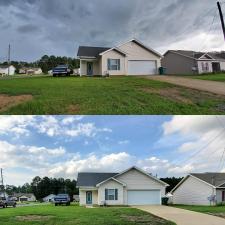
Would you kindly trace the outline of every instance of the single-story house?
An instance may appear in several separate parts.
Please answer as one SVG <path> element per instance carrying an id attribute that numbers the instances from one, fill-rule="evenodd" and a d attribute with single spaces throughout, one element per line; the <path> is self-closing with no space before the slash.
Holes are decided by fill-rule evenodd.
<path id="1" fill-rule="evenodd" d="M 137 39 L 133 39 L 127 42 L 111 48 L 99 47 L 94 47 L 80 46 L 77 55 L 80 60 L 80 75 L 84 76 L 103 75 L 101 76 L 110 75 L 149 75 L 158 74 L 158 68 L 161 67 L 161 61 L 162 55 L 144 44 Z"/>
<path id="2" fill-rule="evenodd" d="M 16 193 L 11 197 L 16 197 L 17 199 L 17 201 L 22 202 L 35 202 L 36 200 L 36 198 L 34 194 L 30 193 Z"/>
<path id="3" fill-rule="evenodd" d="M 56 196 L 57 195 L 51 194 L 43 198 L 43 201 L 46 202 L 52 202 Z"/>
<path id="4" fill-rule="evenodd" d="M 215 73 L 225 71 L 225 52 L 197 52 L 193 51 L 177 50 L 170 50 L 165 53 L 163 58 L 162 61 L 162 66 L 166 68 L 166 74 L 173 75 L 187 75 L 192 74 Z"/>
<path id="5" fill-rule="evenodd" d="M 225 173 L 193 173 L 186 176 L 171 192 L 173 196 L 173 204 L 198 205 L 214 205 L 222 203 L 225 203 Z"/>
<path id="6" fill-rule="evenodd" d="M 43 73 L 41 68 L 28 68 L 24 67 L 24 68 L 19 69 L 19 74 L 24 74 L 35 75 L 39 75 Z"/>
<path id="7" fill-rule="evenodd" d="M 80 205 L 161 205 L 161 198 L 165 196 L 165 191 L 167 186 L 169 185 L 148 173 L 136 167 L 132 167 L 120 173 L 79 173 L 78 176 L 77 185 L 79 189 Z"/>
<path id="8" fill-rule="evenodd" d="M 0 68 L 0 75 L 15 75 L 16 68 L 12 65 L 8 66 L 9 65 L 1 65 Z"/>

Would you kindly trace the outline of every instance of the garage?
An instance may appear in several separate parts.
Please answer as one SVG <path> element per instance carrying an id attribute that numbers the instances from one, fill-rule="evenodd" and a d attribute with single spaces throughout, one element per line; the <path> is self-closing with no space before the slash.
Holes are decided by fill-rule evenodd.
<path id="1" fill-rule="evenodd" d="M 131 75 L 152 75 L 157 74 L 157 65 L 156 61 L 146 60 L 129 60 L 128 63 L 128 74 Z"/>
<path id="2" fill-rule="evenodd" d="M 134 190 L 136 191 L 131 190 L 133 191 L 128 191 L 127 197 L 128 205 L 161 205 L 161 199 L 160 190 Z"/>

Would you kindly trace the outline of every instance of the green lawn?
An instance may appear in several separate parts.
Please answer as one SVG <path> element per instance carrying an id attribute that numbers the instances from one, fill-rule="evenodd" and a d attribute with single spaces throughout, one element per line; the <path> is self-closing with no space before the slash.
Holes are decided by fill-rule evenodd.
<path id="1" fill-rule="evenodd" d="M 225 206 L 197 206 L 181 205 L 174 205 L 174 207 L 185 209 L 198 212 L 203 213 L 209 214 L 217 216 L 224 218 L 225 218 Z"/>
<path id="2" fill-rule="evenodd" d="M 52 114 L 57 114 L 98 115 L 153 115 L 183 115 L 181 114 L 192 115 L 210 114 L 212 115 L 225 114 L 225 98 L 221 96 L 194 90 L 182 87 L 178 87 L 171 84 L 134 77 L 98 78 L 85 78 L 65 77 L 61 78 L 45 77 L 37 78 L 25 78 L 5 80 L 0 80 L 0 113 L 3 114 L 47 115 Z M 25 95 L 32 95 L 33 99 L 29 101 L 21 103 L 15 106 L 1 107 L 1 99 L 6 95 L 12 96 Z"/>
<path id="3" fill-rule="evenodd" d="M 190 76 L 186 76 L 188 77 L 196 79 L 205 80 L 217 81 L 221 82 L 225 82 L 225 74 L 208 74 L 210 75 L 206 75 Z"/>
<path id="4" fill-rule="evenodd" d="M 47 206 L 23 207 L 13 209 L 13 208 L 4 209 L 0 209 L 0 225 L 26 225 L 30 224 L 41 225 L 70 225 L 74 224 L 79 225 L 141 225 L 176 225 L 172 222 L 170 222 L 152 215 L 136 209 L 130 208 L 98 208 L 88 209 L 81 207 L 73 205 L 69 207 L 64 206 L 56 207 L 52 205 Z"/>

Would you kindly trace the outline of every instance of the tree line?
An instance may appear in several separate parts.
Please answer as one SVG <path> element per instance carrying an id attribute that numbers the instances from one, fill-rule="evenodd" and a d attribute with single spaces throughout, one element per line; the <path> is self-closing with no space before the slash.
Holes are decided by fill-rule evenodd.
<path id="1" fill-rule="evenodd" d="M 169 177 L 165 178 L 161 178 L 161 180 L 170 185 L 170 186 L 167 187 L 166 190 L 167 193 L 171 191 L 183 178 Z"/>
<path id="2" fill-rule="evenodd" d="M 56 195 L 61 193 L 65 193 L 70 195 L 70 196 L 72 200 L 73 195 L 75 195 L 79 193 L 79 191 L 76 186 L 76 180 L 65 179 L 61 178 L 50 178 L 46 177 L 42 178 L 38 176 L 33 179 L 31 183 L 27 183 L 22 186 L 6 185 L 5 190 L 7 194 L 11 195 L 14 193 L 33 193 L 38 200 L 42 200 L 42 199 L 50 194 L 54 194 Z"/>
<path id="3" fill-rule="evenodd" d="M 69 57 L 65 57 L 50 55 L 52 56 L 44 55 L 38 60 L 34 62 L 15 61 L 11 61 L 11 65 L 13 65 L 16 69 L 16 73 L 18 73 L 20 68 L 27 67 L 37 67 L 42 69 L 43 73 L 48 73 L 48 71 L 59 65 L 64 65 L 64 64 L 68 65 L 70 69 L 75 69 L 80 67 L 80 61 L 77 59 Z M 8 65 L 8 62 L 4 62 L 0 65 Z"/>

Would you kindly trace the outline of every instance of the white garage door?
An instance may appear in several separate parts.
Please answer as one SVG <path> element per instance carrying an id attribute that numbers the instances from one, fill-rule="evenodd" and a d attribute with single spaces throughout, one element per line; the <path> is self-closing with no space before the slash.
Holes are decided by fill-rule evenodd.
<path id="1" fill-rule="evenodd" d="M 128 75 L 152 75 L 157 74 L 156 61 L 141 61 L 131 60 L 129 61 L 128 62 Z"/>
<path id="2" fill-rule="evenodd" d="M 159 205 L 161 204 L 160 191 L 158 190 L 147 190 L 145 191 L 128 191 L 128 205 Z"/>

